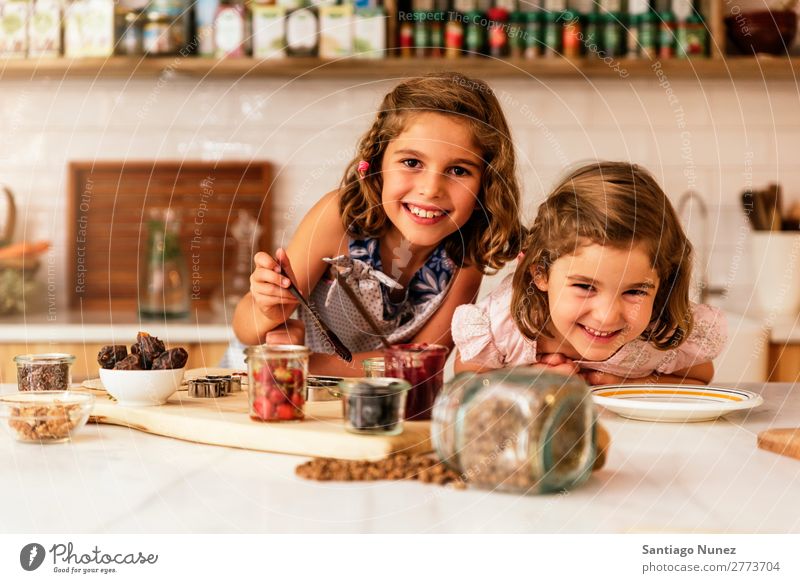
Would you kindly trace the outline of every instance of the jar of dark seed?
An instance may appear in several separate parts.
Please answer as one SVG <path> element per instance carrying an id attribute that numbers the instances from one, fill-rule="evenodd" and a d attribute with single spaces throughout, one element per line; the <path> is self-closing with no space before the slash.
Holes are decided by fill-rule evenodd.
<path id="1" fill-rule="evenodd" d="M 402 432 L 406 397 L 411 386 L 407 381 L 395 378 L 379 377 L 370 378 L 353 378 L 343 379 L 338 386 L 343 402 L 345 429 L 351 432 L 364 434 L 395 435 Z"/>
<path id="2" fill-rule="evenodd" d="M 578 377 L 569 377 L 528 368 L 498 370 L 484 374 L 463 373 L 445 386 L 435 402 L 431 432 L 433 444 L 439 458 L 473 485 L 486 489 L 531 494 L 561 491 L 581 485 L 590 476 L 596 455 L 596 413 L 587 385 Z"/>
<path id="3" fill-rule="evenodd" d="M 68 389 L 71 383 L 71 373 L 70 368 L 76 357 L 70 354 L 56 353 L 49 354 L 33 354 L 19 355 L 14 358 L 17 368 L 18 387 L 20 391 L 63 391 Z"/>

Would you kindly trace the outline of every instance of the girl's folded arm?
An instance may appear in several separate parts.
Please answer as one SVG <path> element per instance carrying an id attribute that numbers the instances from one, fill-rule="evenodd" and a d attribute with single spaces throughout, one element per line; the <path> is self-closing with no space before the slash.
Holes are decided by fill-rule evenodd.
<path id="1" fill-rule="evenodd" d="M 586 371 L 582 375 L 589 384 L 594 385 L 635 384 L 673 384 L 706 385 L 711 381 L 714 375 L 714 369 L 713 362 L 708 361 L 681 370 L 673 371 L 669 373 L 660 373 L 656 371 L 646 377 L 625 377 L 599 371 Z"/>
<path id="2" fill-rule="evenodd" d="M 707 385 L 713 379 L 714 373 L 714 367 L 713 362 L 708 361 L 681 370 L 675 371 L 667 375 L 658 375 L 657 373 L 653 375 L 658 383 L 687 384 L 698 384 Z"/>
<path id="3" fill-rule="evenodd" d="M 463 372 L 477 372 L 475 373 L 488 372 L 496 369 L 493 367 L 471 362 L 463 362 L 457 349 L 455 350 L 454 371 L 457 374 Z"/>

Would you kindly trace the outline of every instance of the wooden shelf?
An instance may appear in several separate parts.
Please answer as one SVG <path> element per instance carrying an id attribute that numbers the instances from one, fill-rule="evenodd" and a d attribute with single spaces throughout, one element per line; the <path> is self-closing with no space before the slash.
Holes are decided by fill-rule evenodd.
<path id="1" fill-rule="evenodd" d="M 575 59 L 501 60 L 485 58 L 440 59 L 406 59 L 394 58 L 375 60 L 347 58 L 334 61 L 306 58 L 295 58 L 278 60 L 238 59 L 221 60 L 189 57 L 147 58 L 114 57 L 101 59 L 0 60 L 0 80 L 87 78 L 153 78 L 163 75 L 196 79 L 215 78 L 379 79 L 398 79 L 429 72 L 455 70 L 466 75 L 489 79 L 508 78 L 569 78 L 654 79 L 654 62 L 643 60 L 619 60 L 613 67 L 600 60 Z M 681 60 L 675 59 L 661 62 L 662 69 L 669 79 L 690 79 L 699 81 L 733 79 L 797 80 L 800 75 L 800 59 L 769 57 L 728 57 L 724 58 Z"/>

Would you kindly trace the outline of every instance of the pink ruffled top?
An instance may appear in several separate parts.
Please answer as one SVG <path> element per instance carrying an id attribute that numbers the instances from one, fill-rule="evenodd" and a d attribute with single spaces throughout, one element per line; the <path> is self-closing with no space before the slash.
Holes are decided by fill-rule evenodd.
<path id="1" fill-rule="evenodd" d="M 452 322 L 452 335 L 462 361 L 492 368 L 498 368 L 529 365 L 537 362 L 536 341 L 526 338 L 517 327 L 511 315 L 512 276 L 508 276 L 495 291 L 476 304 L 462 305 L 456 309 Z M 595 370 L 620 376 L 637 377 L 647 376 L 656 371 L 662 374 L 668 374 L 710 361 L 722 351 L 727 338 L 727 322 L 721 310 L 703 304 L 693 304 L 694 325 L 691 334 L 679 347 L 665 351 L 656 349 L 651 343 L 638 339 L 631 341 L 605 361 L 575 361 L 581 368 Z"/>

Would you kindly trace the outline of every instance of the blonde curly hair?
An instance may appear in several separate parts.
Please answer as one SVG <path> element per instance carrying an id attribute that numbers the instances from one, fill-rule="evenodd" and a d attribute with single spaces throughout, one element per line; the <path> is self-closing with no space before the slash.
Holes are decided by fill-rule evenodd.
<path id="1" fill-rule="evenodd" d="M 464 226 L 445 240 L 445 250 L 457 265 L 474 265 L 482 272 L 497 270 L 518 254 L 526 232 L 520 218 L 520 194 L 516 176 L 515 156 L 508 125 L 498 100 L 485 82 L 455 73 L 437 73 L 407 80 L 399 84 L 384 98 L 371 128 L 359 141 L 356 155 L 346 168 L 340 187 L 340 212 L 345 230 L 352 235 L 363 237 L 379 237 L 389 228 L 388 219 L 381 204 L 383 156 L 390 142 L 401 134 L 415 115 L 434 112 L 452 116 L 467 123 L 474 137 L 474 141 L 482 147 L 482 159 L 485 165 L 478 197 L 478 208 Z M 368 162 L 370 170 L 362 179 L 357 171 L 361 160 Z"/>

